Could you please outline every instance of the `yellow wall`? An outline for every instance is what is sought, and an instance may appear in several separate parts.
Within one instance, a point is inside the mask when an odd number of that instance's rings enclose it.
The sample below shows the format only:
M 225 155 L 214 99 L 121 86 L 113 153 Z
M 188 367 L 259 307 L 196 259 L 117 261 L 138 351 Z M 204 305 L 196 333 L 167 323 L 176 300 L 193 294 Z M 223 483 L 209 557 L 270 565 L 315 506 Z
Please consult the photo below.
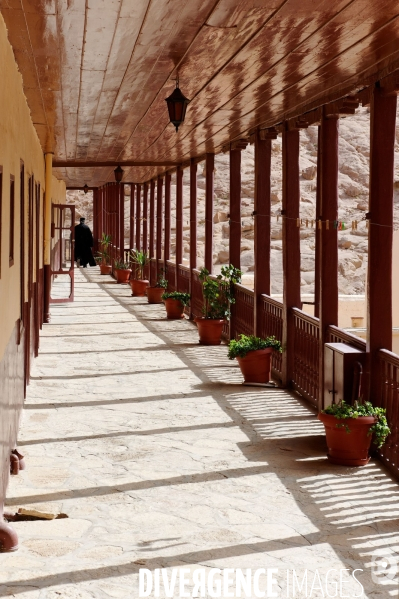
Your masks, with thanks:
M 25 169 L 25 289 L 27 285 L 28 228 L 27 223 L 28 197 L 28 176 L 34 175 L 35 181 L 40 183 L 41 191 L 41 219 L 43 212 L 43 195 L 45 184 L 44 157 L 36 132 L 32 123 L 30 113 L 23 90 L 22 78 L 16 65 L 12 49 L 7 38 L 7 31 L 2 17 L 0 14 L 0 79 L 2 83 L 0 91 L 0 163 L 3 173 L 2 200 L 0 305 L 0 360 L 1 360 L 15 324 L 20 317 L 20 167 L 22 159 Z M 10 203 L 9 199 L 10 175 L 14 175 L 15 179 L 14 256 L 14 265 L 9 267 L 9 235 Z M 58 202 L 65 198 L 65 183 L 55 180 L 53 184 L 54 194 Z M 40 255 L 40 267 L 44 262 Z M 41 222 L 41 236 L 43 230 Z

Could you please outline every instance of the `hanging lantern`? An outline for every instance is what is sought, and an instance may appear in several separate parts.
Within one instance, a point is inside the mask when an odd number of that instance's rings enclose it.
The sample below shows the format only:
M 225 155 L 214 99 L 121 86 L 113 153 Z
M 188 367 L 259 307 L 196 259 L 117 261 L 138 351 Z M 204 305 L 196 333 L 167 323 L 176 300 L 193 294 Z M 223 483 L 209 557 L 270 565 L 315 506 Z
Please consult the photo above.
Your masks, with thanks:
M 85 194 L 87 194 L 88 190 L 89 192 L 89 188 L 86 182 L 83 188 Z
M 122 168 L 121 168 L 119 164 L 118 167 L 114 170 L 115 180 L 119 184 L 122 180 L 124 172 Z
M 190 101 L 184 96 L 179 87 L 179 81 L 177 77 L 176 82 L 176 88 L 169 97 L 165 99 L 168 109 L 170 122 L 175 126 L 177 133 L 180 124 L 184 122 L 186 111 L 187 106 Z

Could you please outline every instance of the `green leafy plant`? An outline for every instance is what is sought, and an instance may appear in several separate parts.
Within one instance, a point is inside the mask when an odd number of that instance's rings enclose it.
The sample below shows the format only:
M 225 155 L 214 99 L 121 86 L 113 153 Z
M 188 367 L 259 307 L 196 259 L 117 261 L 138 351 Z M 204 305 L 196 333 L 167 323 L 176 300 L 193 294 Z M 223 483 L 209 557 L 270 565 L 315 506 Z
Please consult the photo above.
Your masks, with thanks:
M 114 261 L 114 268 L 120 270 L 126 270 L 130 269 L 130 263 L 126 262 L 122 261 L 124 260 L 119 260 L 117 259 L 115 260 Z
M 110 257 L 108 249 L 111 243 L 111 236 L 103 232 L 102 235 L 100 242 L 100 249 L 97 253 L 96 258 L 95 256 L 96 261 L 101 261 L 104 265 L 108 263 Z
M 249 352 L 259 350 L 265 349 L 270 347 L 278 352 L 282 352 L 282 345 L 273 335 L 266 338 L 260 338 L 252 335 L 248 336 L 241 334 L 238 340 L 231 340 L 228 349 L 228 358 L 233 359 L 237 357 L 245 357 Z
M 132 250 L 130 255 L 132 262 L 136 267 L 136 277 L 139 281 L 144 279 L 144 270 L 147 265 L 150 261 L 150 258 L 147 252 L 140 250 L 136 249 Z
M 331 415 L 340 420 L 343 420 L 365 416 L 372 416 L 376 418 L 376 422 L 370 429 L 369 433 L 374 435 L 373 441 L 379 448 L 384 444 L 387 437 L 391 432 L 386 419 L 386 410 L 383 408 L 375 407 L 369 402 L 360 403 L 355 401 L 353 406 L 341 400 L 339 403 L 328 406 L 322 413 Z M 345 427 L 347 433 L 351 432 L 348 424 L 342 423 L 337 423 L 336 427 Z
M 164 279 L 164 269 L 160 269 L 160 271 L 158 274 L 157 283 L 156 281 L 155 287 L 158 288 L 162 288 L 166 289 L 168 285 L 168 281 L 165 277 Z
M 188 293 L 179 292 L 173 291 L 175 292 L 166 292 L 162 294 L 162 298 L 163 300 L 170 299 L 174 299 L 180 301 L 183 306 L 187 306 L 189 304 L 190 298 L 190 294 Z
M 230 306 L 235 303 L 234 292 L 234 284 L 241 282 L 242 272 L 238 269 L 231 265 L 221 267 L 221 274 L 213 278 L 205 267 L 200 270 L 199 279 L 202 285 L 204 304 L 202 311 L 206 319 L 230 319 Z

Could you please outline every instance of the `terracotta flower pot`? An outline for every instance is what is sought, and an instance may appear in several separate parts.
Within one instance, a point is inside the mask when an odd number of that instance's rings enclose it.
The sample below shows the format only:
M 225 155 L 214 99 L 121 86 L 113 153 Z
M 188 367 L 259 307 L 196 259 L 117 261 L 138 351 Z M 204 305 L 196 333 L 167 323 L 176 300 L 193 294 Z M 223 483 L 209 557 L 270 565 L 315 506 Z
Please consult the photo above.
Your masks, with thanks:
M 207 319 L 202 317 L 198 317 L 194 319 L 197 325 L 199 336 L 199 343 L 205 345 L 218 345 L 221 343 L 221 339 L 223 327 L 226 321 L 223 319 Z
M 326 438 L 328 449 L 328 458 L 331 463 L 347 466 L 360 466 L 365 465 L 370 461 L 369 450 L 372 439 L 372 435 L 368 434 L 372 425 L 376 423 L 376 418 L 372 416 L 364 416 L 356 418 L 343 419 L 339 419 L 334 416 L 329 414 L 319 413 L 317 418 L 324 424 L 326 433 Z M 351 432 L 346 432 L 348 428 Z
M 110 275 L 112 270 L 112 266 L 104 263 L 100 263 L 100 269 L 101 275 Z
M 114 271 L 116 278 L 117 283 L 120 284 L 124 283 L 128 283 L 131 273 L 131 269 L 116 269 L 115 267 Z
M 139 297 L 144 297 L 149 284 L 149 280 L 133 279 L 129 281 L 132 291 L 132 296 Z
M 166 290 L 162 287 L 147 287 L 147 293 L 148 303 L 153 304 L 158 304 L 162 303 L 162 296 L 165 291 Z
M 168 319 L 180 319 L 184 318 L 184 306 L 181 301 L 171 298 L 169 298 L 164 301 Z
M 2 515 L 0 515 L 0 552 L 5 552 L 16 551 L 18 548 L 18 538 L 17 534 L 14 529 L 5 522 L 4 521 Z
M 271 347 L 263 349 L 251 351 L 244 357 L 237 356 L 236 358 L 244 378 L 244 382 L 261 383 L 268 383 L 271 378 L 271 358 L 273 349 Z

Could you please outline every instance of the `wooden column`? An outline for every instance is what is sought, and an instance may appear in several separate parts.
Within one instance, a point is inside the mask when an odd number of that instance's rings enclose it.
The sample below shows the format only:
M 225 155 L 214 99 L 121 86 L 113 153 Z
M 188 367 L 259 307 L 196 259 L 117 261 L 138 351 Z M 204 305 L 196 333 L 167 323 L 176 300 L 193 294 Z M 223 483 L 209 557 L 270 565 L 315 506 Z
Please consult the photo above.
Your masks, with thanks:
M 290 385 L 293 376 L 294 360 L 295 325 L 292 307 L 301 307 L 300 284 L 300 228 L 296 225 L 299 217 L 300 194 L 299 179 L 299 131 L 284 129 L 283 134 L 283 196 L 282 200 L 283 226 L 283 279 L 284 283 L 283 296 L 283 345 L 285 349 L 283 356 L 283 370 L 282 379 L 285 386 Z
M 149 254 L 150 258 L 154 258 L 154 240 L 155 218 L 155 180 L 151 180 L 150 185 L 150 214 L 149 218 L 150 220 L 149 243 Z
M 254 223 L 254 254 L 255 258 L 254 275 L 254 295 L 255 299 L 254 304 L 255 313 L 254 318 L 254 335 L 261 336 L 261 330 L 262 303 L 261 298 L 262 294 L 270 295 L 271 291 L 270 278 L 270 253 L 271 231 L 271 140 L 277 138 L 277 133 L 273 133 L 267 134 L 266 130 L 262 132 L 264 139 L 260 139 L 261 132 L 256 132 L 254 155 L 255 164 Z
M 234 149 L 230 151 L 230 220 L 229 237 L 229 263 L 239 269 L 241 265 L 241 209 L 241 149 Z
M 170 249 L 171 227 L 171 174 L 166 172 L 165 179 L 165 213 L 164 217 L 165 221 L 164 246 L 164 272 L 167 273 L 167 262 L 170 258 Z M 170 273 L 166 277 L 167 279 Z
M 321 212 L 322 228 L 320 232 L 320 301 L 319 316 L 320 320 L 319 367 L 319 407 L 323 408 L 324 382 L 324 344 L 327 340 L 327 330 L 329 325 L 338 325 L 338 230 L 334 226 L 334 221 L 338 220 L 338 167 L 339 119 L 337 115 L 327 117 L 323 115 L 321 123 L 320 161 L 321 181 Z
M 44 270 L 44 298 L 43 315 L 45 323 L 50 323 L 50 306 L 51 284 L 51 225 L 52 203 L 52 169 L 53 153 L 45 153 L 45 187 L 44 210 L 43 236 L 44 246 L 43 252 Z
M 182 249 L 183 243 L 183 169 L 179 166 L 176 172 L 176 287 L 177 291 L 180 291 L 180 287 L 179 267 L 182 263 L 183 257 L 183 253 Z
M 315 242 L 315 273 L 314 312 L 314 316 L 318 318 L 320 317 L 320 283 L 321 275 L 320 271 L 321 265 L 321 258 L 320 254 L 321 250 L 321 236 L 322 230 L 319 226 L 319 221 L 322 221 L 321 208 L 321 127 L 319 124 L 318 129 L 318 138 L 317 161 L 316 198 L 316 219 Z
M 205 267 L 211 274 L 213 271 L 213 220 L 214 190 L 214 153 L 206 153 L 206 166 L 205 207 Z
M 135 186 L 132 182 L 130 185 L 130 220 L 129 218 L 130 224 L 130 239 L 129 243 L 130 247 L 131 250 L 135 248 L 134 238 L 135 234 L 134 226 L 135 220 L 135 212 L 134 207 L 135 199 L 134 201 L 135 195 Z
M 120 259 L 124 261 L 124 244 L 125 246 L 124 239 L 124 209 L 125 193 L 124 184 L 120 182 L 119 189 L 119 204 L 120 208 L 119 215 L 120 239 L 119 238 L 120 255 Z
M 156 219 L 157 223 L 156 238 L 156 247 L 157 269 L 157 274 L 158 272 L 159 262 L 162 258 L 162 239 L 163 217 L 163 203 L 162 199 L 163 183 L 163 178 L 160 176 L 158 176 L 157 183 L 157 212 Z
M 146 182 L 143 187 L 143 251 L 148 253 L 148 183 Z
M 194 159 L 191 159 L 190 166 L 190 292 L 192 298 L 193 296 L 193 270 L 197 268 L 197 164 Z M 190 318 L 193 318 L 192 308 L 193 300 L 190 303 Z
M 371 143 L 370 152 L 370 190 L 369 213 L 368 264 L 367 299 L 368 315 L 367 350 L 370 354 L 370 399 L 373 404 L 380 405 L 380 376 L 379 349 L 386 349 L 392 352 L 392 264 L 394 155 L 397 94 L 387 94 L 383 87 L 377 86 L 372 90 L 370 110 Z
M 136 190 L 137 188 L 136 197 L 136 248 L 141 251 L 141 185 L 137 183 Z
M 93 197 L 93 232 L 92 230 L 94 243 L 93 246 L 93 252 L 97 252 L 98 227 L 98 191 L 97 189 L 93 189 L 92 193 Z

